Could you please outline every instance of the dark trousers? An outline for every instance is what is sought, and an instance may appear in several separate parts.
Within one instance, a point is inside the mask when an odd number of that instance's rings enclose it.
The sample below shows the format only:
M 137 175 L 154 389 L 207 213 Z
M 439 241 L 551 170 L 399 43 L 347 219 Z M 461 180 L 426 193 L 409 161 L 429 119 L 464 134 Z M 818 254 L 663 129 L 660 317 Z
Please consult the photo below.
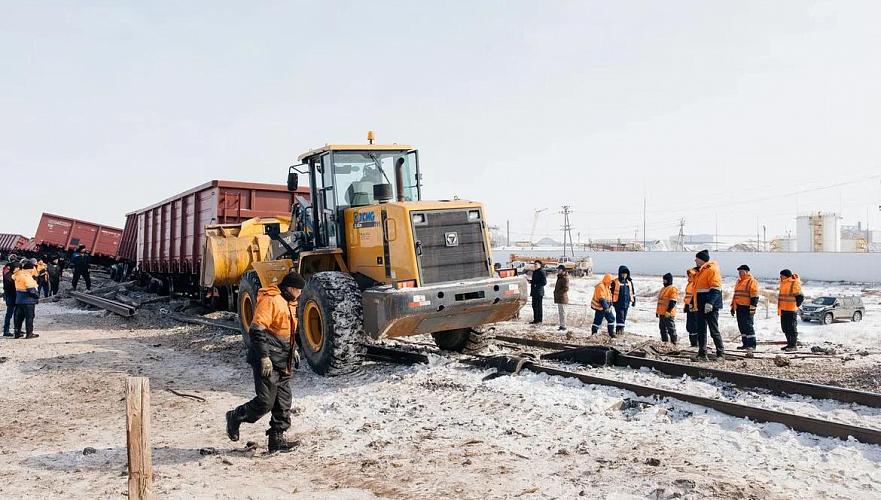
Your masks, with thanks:
M 15 332 L 18 333 L 22 331 L 22 326 L 24 323 L 25 329 L 25 333 L 29 334 L 33 334 L 33 325 L 35 314 L 35 304 L 16 304 L 15 323 Z
M 659 328 L 662 341 L 667 342 L 668 340 L 674 344 L 677 344 L 677 337 L 675 323 L 675 318 L 661 315 L 659 318 Z
M 543 296 L 532 294 L 532 306 L 534 319 L 532 320 L 535 322 L 543 322 Z
M 616 332 L 623 332 L 625 325 L 629 307 L 629 305 L 620 305 L 615 304 L 614 306 L 615 314 L 615 319 L 616 323 L 615 326 Z
M 6 306 L 7 304 L 3 326 L 3 333 L 8 333 L 10 325 L 15 315 L 16 311 L 16 307 L 14 301 L 12 302 L 7 301 Z
M 604 319 L 606 320 L 607 324 L 608 331 L 611 335 L 615 330 L 615 318 L 613 314 L 604 310 L 595 310 L 595 314 L 592 326 L 592 333 L 597 333 Z
M 91 290 L 91 283 L 89 271 L 88 269 L 81 269 L 75 267 L 73 272 L 72 285 L 72 289 L 76 290 L 80 277 L 84 278 L 86 289 Z
M 56 279 L 50 279 L 49 283 L 50 285 L 50 294 L 54 296 L 55 294 L 56 296 L 59 290 L 60 280 Z
M 266 434 L 276 433 L 280 434 L 285 432 L 291 425 L 290 414 L 292 399 L 290 384 L 291 375 L 274 369 L 268 378 L 262 377 L 260 363 L 252 364 L 255 389 L 255 398 L 236 408 L 233 412 L 234 418 L 240 422 L 254 423 L 267 414 L 271 412 L 270 427 Z
M 781 320 L 781 328 L 786 337 L 788 347 L 797 347 L 797 313 L 793 311 L 782 311 L 780 316 Z
M 38 286 L 38 294 L 45 298 L 49 297 L 49 284 L 47 279 L 42 278 L 37 280 Z
M 750 314 L 750 306 L 737 305 L 736 310 L 736 318 L 739 331 L 741 335 L 742 343 L 743 347 L 750 348 L 756 348 L 756 335 L 754 327 L 754 318 L 753 314 Z
M 717 355 L 724 354 L 724 347 L 718 324 L 719 312 L 715 309 L 709 313 L 705 313 L 701 304 L 696 311 L 696 323 L 698 346 L 698 354 L 706 354 L 707 338 L 707 331 L 709 330 L 710 335 L 716 347 Z
M 689 342 L 691 347 L 698 347 L 698 339 L 696 323 L 696 313 L 690 311 L 686 313 L 686 330 L 689 336 Z

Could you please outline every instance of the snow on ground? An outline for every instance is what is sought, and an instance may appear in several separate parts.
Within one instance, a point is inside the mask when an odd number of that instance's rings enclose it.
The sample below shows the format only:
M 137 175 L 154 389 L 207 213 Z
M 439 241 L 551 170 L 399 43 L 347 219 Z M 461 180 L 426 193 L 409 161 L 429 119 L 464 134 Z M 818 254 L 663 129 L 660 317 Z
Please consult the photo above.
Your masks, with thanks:
M 805 282 L 802 288 L 807 300 L 823 295 L 861 295 L 866 309 L 866 314 L 861 322 L 855 323 L 844 321 L 828 325 L 798 322 L 799 341 L 809 346 L 825 343 L 842 344 L 850 347 L 881 350 L 881 287 L 842 283 Z M 643 276 L 633 276 L 637 297 L 637 308 L 629 310 L 627 332 L 660 340 L 655 312 L 657 294 L 662 287 L 661 277 Z M 593 315 L 589 306 L 595 285 L 603 276 L 596 276 L 570 279 L 569 305 L 567 309 L 572 319 L 569 324 L 575 326 L 576 331 L 589 333 Z M 764 298 L 755 317 L 756 334 L 759 341 L 785 340 L 780 325 L 775 303 L 767 307 Z M 736 320 L 727 313 L 736 279 L 724 279 L 723 286 L 725 295 L 724 308 L 720 315 L 720 328 L 725 339 L 738 336 Z M 553 301 L 552 289 L 556 278 L 551 273 L 544 303 L 545 322 L 557 324 L 557 309 Z M 688 338 L 685 329 L 685 317 L 679 304 L 677 319 L 677 331 L 681 338 Z M 760 281 L 761 289 L 777 293 L 777 282 Z M 674 282 L 680 292 L 680 302 L 684 294 L 686 280 L 678 277 Z M 525 318 L 531 318 L 531 308 L 525 307 L 521 316 Z
M 471 369 L 439 356 L 427 365 L 406 367 L 372 364 L 349 376 L 323 379 L 302 368 L 293 376 L 294 412 L 291 434 L 302 441 L 298 451 L 288 454 L 264 455 L 266 419 L 243 427 L 241 443 L 230 443 L 224 433 L 223 412 L 251 397 L 251 375 L 236 337 L 200 327 L 151 324 L 148 316 L 134 321 L 56 304 L 38 305 L 38 340 L 0 340 L 0 350 L 7 359 L 0 367 L 0 498 L 46 497 L 101 498 L 121 496 L 125 490 L 124 406 L 121 387 L 126 374 L 151 377 L 154 460 L 157 493 L 163 498 L 575 498 L 878 498 L 881 493 L 881 447 L 799 433 L 778 424 L 758 424 L 674 400 L 651 401 L 622 390 L 530 373 L 482 380 L 490 372 Z M 881 428 L 881 410 L 798 397 L 786 398 L 736 390 L 715 381 L 660 377 L 647 371 L 601 368 L 591 373 L 860 425 Z M 631 332 L 656 339 L 653 298 L 640 296 Z M 597 277 L 573 280 L 572 302 L 587 303 Z M 528 306 L 520 322 L 501 323 L 498 334 L 527 332 Z M 660 278 L 636 277 L 640 295 L 660 288 Z M 819 336 L 836 339 L 845 323 L 816 328 Z M 877 323 L 878 299 L 876 295 L 861 328 Z M 556 309 L 548 302 L 546 331 L 553 331 Z M 169 388 L 204 397 L 203 403 L 171 394 Z M 252 439 L 261 446 L 257 453 L 243 451 L 241 444 Z M 776 316 L 763 326 L 773 340 Z M 587 313 L 573 319 L 582 334 Z M 215 447 L 219 455 L 200 455 L 204 447 Z M 96 448 L 96 454 L 83 455 L 86 445 Z M 730 330 L 734 321 L 725 316 L 723 325 Z M 860 334 L 871 345 L 869 332 Z

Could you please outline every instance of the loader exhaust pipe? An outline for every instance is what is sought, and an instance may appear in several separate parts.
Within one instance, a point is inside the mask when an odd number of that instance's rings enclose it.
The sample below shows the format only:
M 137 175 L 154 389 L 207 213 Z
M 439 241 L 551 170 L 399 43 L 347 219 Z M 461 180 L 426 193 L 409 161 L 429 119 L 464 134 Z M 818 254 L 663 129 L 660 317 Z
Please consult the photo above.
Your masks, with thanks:
M 396 162 L 394 171 L 395 179 L 395 185 L 397 196 L 397 202 L 404 202 L 404 175 L 403 168 L 405 161 L 406 161 L 404 157 L 400 157 Z

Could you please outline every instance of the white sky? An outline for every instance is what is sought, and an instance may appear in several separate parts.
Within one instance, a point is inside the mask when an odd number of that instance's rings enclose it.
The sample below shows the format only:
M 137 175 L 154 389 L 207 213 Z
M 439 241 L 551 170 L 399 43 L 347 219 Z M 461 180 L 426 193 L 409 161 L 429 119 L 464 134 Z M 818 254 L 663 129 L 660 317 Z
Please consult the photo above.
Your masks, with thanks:
M 124 214 L 214 178 L 283 183 L 287 167 L 303 151 L 327 142 L 359 142 L 374 128 L 380 142 L 408 143 L 419 147 L 428 198 L 457 196 L 485 201 L 493 224 L 511 220 L 513 240 L 526 238 L 536 208 L 550 208 L 540 220 L 538 234 L 560 238 L 558 207 L 567 202 L 576 211 L 572 221 L 583 238 L 641 237 L 643 193 L 648 197 L 647 237 L 663 239 L 677 232 L 679 217 L 686 218 L 686 233 L 714 233 L 717 217 L 720 235 L 755 235 L 757 222 L 768 226 L 768 237 L 795 230 L 794 214 L 815 210 L 842 212 L 847 224 L 866 220 L 881 230 L 881 1 L 837 1 L 397 2 L 28 2 L 1 0 L 0 13 L 0 180 L 4 195 L 0 231 L 33 235 L 40 212 L 47 211 L 122 227 Z

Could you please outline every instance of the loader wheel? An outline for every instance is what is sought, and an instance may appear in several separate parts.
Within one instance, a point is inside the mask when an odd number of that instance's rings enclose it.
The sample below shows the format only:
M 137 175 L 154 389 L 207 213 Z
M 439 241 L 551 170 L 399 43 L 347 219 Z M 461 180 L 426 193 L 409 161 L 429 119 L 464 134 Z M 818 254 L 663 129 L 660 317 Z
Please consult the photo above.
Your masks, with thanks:
M 250 326 L 253 319 L 257 301 L 257 293 L 261 286 L 259 278 L 255 271 L 249 271 L 244 274 L 240 280 L 238 292 L 237 309 L 241 332 L 244 344 L 249 350 L 251 342 L 249 331 Z
M 476 353 L 483 349 L 486 345 L 486 336 L 482 330 L 469 328 L 450 330 L 431 333 L 434 339 L 436 344 L 440 349 L 464 353 Z
M 317 374 L 332 376 L 353 372 L 357 367 L 366 337 L 363 331 L 363 309 L 361 292 L 352 276 L 346 273 L 329 271 L 315 273 L 306 284 L 299 299 L 298 311 L 299 325 L 297 332 L 299 344 L 304 357 L 312 370 Z

